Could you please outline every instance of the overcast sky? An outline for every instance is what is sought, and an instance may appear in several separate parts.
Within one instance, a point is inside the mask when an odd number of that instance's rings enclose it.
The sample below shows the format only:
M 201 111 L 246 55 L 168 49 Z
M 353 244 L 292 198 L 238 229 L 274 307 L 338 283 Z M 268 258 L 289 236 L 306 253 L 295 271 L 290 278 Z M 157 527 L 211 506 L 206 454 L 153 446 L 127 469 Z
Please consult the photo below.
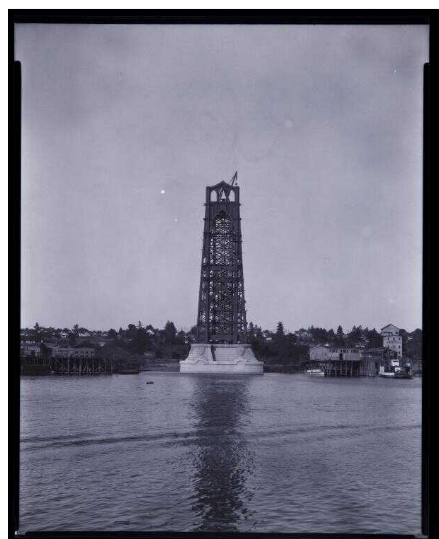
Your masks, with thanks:
M 199 286 L 205 187 L 231 178 L 236 169 L 241 189 L 244 275 L 248 320 L 271 329 L 280 319 L 290 331 L 311 325 L 347 329 L 357 325 L 379 328 L 390 322 L 411 331 L 421 326 L 422 246 L 422 64 L 428 60 L 428 27 L 422 26 L 169 26 L 55 25 L 26 24 L 16 27 L 16 57 L 23 65 L 22 183 L 22 325 L 83 326 L 92 329 L 120 328 L 140 320 L 162 328 L 168 318 L 179 328 L 195 325 Z

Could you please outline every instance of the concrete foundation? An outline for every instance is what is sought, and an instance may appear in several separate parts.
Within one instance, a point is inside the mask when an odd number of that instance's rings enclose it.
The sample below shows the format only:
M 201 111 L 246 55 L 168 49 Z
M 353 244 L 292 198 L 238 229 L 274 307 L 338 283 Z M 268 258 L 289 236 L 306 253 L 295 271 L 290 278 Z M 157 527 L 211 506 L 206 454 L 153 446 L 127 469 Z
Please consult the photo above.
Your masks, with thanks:
M 213 345 L 204 343 L 193 343 L 187 359 L 180 362 L 180 373 L 237 374 L 263 374 L 263 363 L 256 359 L 249 344 L 217 344 Z

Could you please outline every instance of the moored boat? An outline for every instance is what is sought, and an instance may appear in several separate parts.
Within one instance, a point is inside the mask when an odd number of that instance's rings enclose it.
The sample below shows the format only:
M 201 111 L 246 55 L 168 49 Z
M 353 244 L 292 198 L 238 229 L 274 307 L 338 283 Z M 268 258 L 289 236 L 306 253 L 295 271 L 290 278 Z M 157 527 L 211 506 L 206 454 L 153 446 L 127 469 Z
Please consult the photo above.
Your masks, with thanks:
M 319 368 L 315 368 L 313 369 L 309 369 L 305 371 L 305 374 L 312 376 L 324 376 L 325 374 L 323 370 Z
M 401 369 L 397 372 L 395 372 L 395 378 L 404 379 L 411 379 L 413 378 L 413 374 L 412 372 L 410 363 L 406 363 L 402 369 L 401 371 Z
M 395 373 L 390 371 L 381 371 L 380 369 L 380 373 L 379 371 L 378 376 L 386 378 L 393 378 L 395 377 Z
M 396 379 L 412 379 L 413 375 L 411 371 L 410 365 L 406 365 L 403 369 L 396 367 L 392 370 L 385 370 L 382 365 L 378 374 L 380 377 Z

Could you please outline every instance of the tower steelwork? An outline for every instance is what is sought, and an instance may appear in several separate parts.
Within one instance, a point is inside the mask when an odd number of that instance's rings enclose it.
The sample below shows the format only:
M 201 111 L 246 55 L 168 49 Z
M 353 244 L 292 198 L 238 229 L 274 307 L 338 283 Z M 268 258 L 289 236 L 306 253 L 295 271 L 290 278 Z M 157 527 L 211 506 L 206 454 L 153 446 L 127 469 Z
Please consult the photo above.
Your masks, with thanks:
M 247 325 L 244 292 L 240 206 L 240 192 L 237 183 L 237 172 L 229 183 L 223 181 L 206 189 L 205 213 L 197 324 L 197 342 L 192 344 L 188 358 L 180 363 L 180 373 L 218 373 L 263 374 L 263 363 L 257 360 L 252 352 L 251 345 L 246 343 Z
M 240 209 L 239 187 L 223 181 L 213 186 L 206 188 L 206 195 L 203 242 L 197 325 L 197 342 L 230 343 L 246 343 L 246 315 L 244 293 L 244 283 L 242 257 L 242 243 Z

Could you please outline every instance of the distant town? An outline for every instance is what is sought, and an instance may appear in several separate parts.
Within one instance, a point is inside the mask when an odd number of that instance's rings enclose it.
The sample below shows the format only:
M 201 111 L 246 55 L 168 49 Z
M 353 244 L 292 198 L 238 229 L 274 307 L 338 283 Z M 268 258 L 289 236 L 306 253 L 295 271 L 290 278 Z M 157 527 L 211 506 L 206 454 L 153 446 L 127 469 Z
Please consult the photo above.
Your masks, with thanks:
M 422 373 L 422 329 L 417 329 L 410 332 L 390 324 L 379 330 L 355 326 L 346 333 L 339 324 L 336 330 L 317 327 L 302 328 L 294 332 L 286 331 L 282 322 L 278 323 L 275 330 L 263 329 L 250 321 L 248 326 L 247 339 L 252 346 L 255 356 L 264 361 L 266 372 L 297 372 L 314 362 L 328 361 L 332 358 L 374 357 L 382 361 L 397 358 L 401 364 L 410 362 L 415 372 Z M 162 329 L 143 324 L 139 321 L 124 328 L 95 331 L 82 327 L 77 324 L 70 328 L 43 327 L 36 323 L 33 328 L 24 328 L 20 330 L 20 357 L 24 360 L 28 359 L 73 358 L 134 361 L 144 370 L 178 370 L 178 361 L 187 357 L 191 343 L 196 341 L 196 326 L 192 327 L 189 331 L 178 330 L 172 321 L 168 321 Z

